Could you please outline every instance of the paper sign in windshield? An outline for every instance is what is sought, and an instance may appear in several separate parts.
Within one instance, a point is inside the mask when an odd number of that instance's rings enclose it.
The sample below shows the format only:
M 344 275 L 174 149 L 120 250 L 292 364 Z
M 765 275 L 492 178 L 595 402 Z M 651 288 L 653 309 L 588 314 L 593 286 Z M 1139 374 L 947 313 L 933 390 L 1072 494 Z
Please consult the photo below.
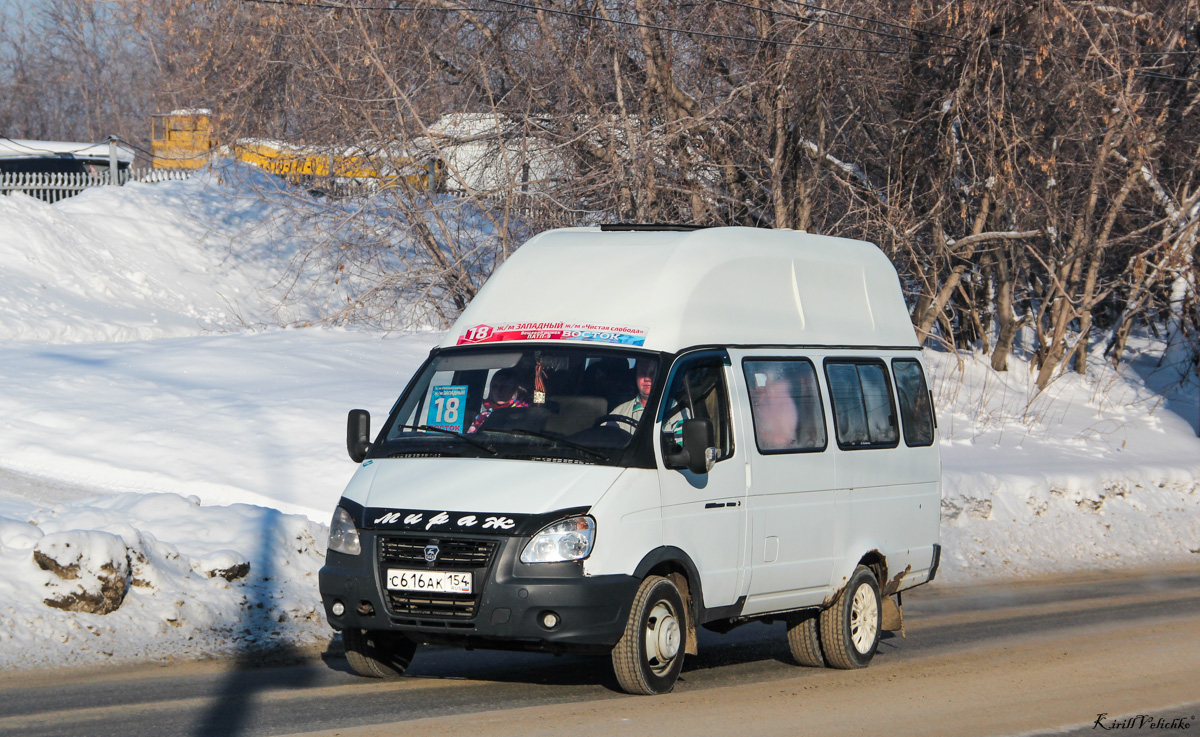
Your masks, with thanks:
M 440 429 L 459 433 L 463 433 L 468 385 L 433 386 L 427 417 L 425 424 Z
M 481 324 L 468 329 L 458 338 L 457 345 L 507 341 L 530 340 L 563 340 L 608 343 L 635 346 L 643 346 L 648 332 L 643 328 L 615 325 L 556 322 L 526 322 L 493 325 Z

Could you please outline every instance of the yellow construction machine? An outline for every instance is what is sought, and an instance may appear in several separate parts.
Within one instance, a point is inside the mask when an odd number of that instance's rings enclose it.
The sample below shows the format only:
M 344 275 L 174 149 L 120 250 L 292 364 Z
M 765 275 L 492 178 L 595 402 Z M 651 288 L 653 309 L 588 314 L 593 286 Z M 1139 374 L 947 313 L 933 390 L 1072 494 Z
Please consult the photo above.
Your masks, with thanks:
M 221 146 L 214 134 L 211 111 L 207 109 L 183 109 L 152 116 L 153 167 L 158 168 L 198 168 L 207 163 L 212 155 L 222 155 L 252 164 L 276 175 L 307 185 L 320 181 L 353 182 L 377 186 L 404 184 L 415 189 L 437 191 L 443 180 L 444 163 L 435 157 L 422 161 L 406 156 L 371 155 L 358 148 L 343 149 L 339 152 L 261 139 L 240 139 Z

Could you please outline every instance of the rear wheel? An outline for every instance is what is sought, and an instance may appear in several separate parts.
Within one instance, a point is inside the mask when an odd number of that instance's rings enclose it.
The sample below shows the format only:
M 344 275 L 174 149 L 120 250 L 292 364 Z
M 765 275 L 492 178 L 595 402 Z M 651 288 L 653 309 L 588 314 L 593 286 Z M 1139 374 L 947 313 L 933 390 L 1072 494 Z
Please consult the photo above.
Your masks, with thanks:
M 628 693 L 644 695 L 663 694 L 672 690 L 681 670 L 686 648 L 687 626 L 683 599 L 675 584 L 669 579 L 659 576 L 650 576 L 642 582 L 635 596 L 624 633 L 612 652 L 613 667 L 620 687 Z
M 866 667 L 872 659 L 879 641 L 881 629 L 881 605 L 878 584 L 875 574 L 869 568 L 859 565 L 835 604 L 821 613 L 819 627 L 823 653 L 829 665 L 834 668 L 853 669 Z
M 383 631 L 368 631 L 355 628 L 342 631 L 342 636 L 348 662 L 354 672 L 361 676 L 386 679 L 394 679 L 402 675 L 410 664 L 416 649 L 416 644 L 403 634 Z
M 787 638 L 790 652 L 795 661 L 801 666 L 812 667 L 824 667 L 826 663 L 821 647 L 818 624 L 820 616 L 818 612 L 806 613 L 803 618 L 789 623 L 787 631 Z

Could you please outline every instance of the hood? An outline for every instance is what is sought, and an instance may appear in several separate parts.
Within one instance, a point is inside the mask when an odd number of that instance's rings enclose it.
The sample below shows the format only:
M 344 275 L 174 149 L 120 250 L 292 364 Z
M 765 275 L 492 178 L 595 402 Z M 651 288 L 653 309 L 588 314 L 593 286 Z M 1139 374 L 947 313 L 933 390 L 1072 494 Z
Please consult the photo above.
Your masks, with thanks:
M 396 458 L 369 460 L 359 467 L 343 496 L 368 508 L 418 510 L 460 510 L 481 513 L 538 514 L 576 507 L 590 507 L 598 501 L 624 469 L 619 467 L 504 459 L 442 458 Z

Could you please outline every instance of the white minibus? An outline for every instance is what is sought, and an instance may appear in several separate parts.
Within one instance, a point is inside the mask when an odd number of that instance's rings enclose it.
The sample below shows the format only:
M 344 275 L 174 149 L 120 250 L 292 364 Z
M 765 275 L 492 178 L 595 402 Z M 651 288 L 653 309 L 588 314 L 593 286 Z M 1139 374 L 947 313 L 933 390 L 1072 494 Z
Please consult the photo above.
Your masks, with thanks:
M 791 654 L 800 665 L 858 669 L 871 661 L 882 632 L 902 628 L 901 592 L 934 579 L 939 560 L 940 468 L 936 423 L 921 354 L 893 265 L 874 244 L 788 230 L 614 225 L 550 230 L 522 245 L 492 276 L 410 381 L 374 437 L 366 410 L 350 411 L 347 444 L 358 466 L 335 511 L 319 587 L 329 622 L 342 636 L 350 666 L 361 675 L 392 678 L 404 672 L 419 645 L 610 653 L 618 684 L 632 694 L 658 694 L 672 690 L 687 654 L 697 654 L 697 627 L 721 632 L 750 621 L 785 621 Z

